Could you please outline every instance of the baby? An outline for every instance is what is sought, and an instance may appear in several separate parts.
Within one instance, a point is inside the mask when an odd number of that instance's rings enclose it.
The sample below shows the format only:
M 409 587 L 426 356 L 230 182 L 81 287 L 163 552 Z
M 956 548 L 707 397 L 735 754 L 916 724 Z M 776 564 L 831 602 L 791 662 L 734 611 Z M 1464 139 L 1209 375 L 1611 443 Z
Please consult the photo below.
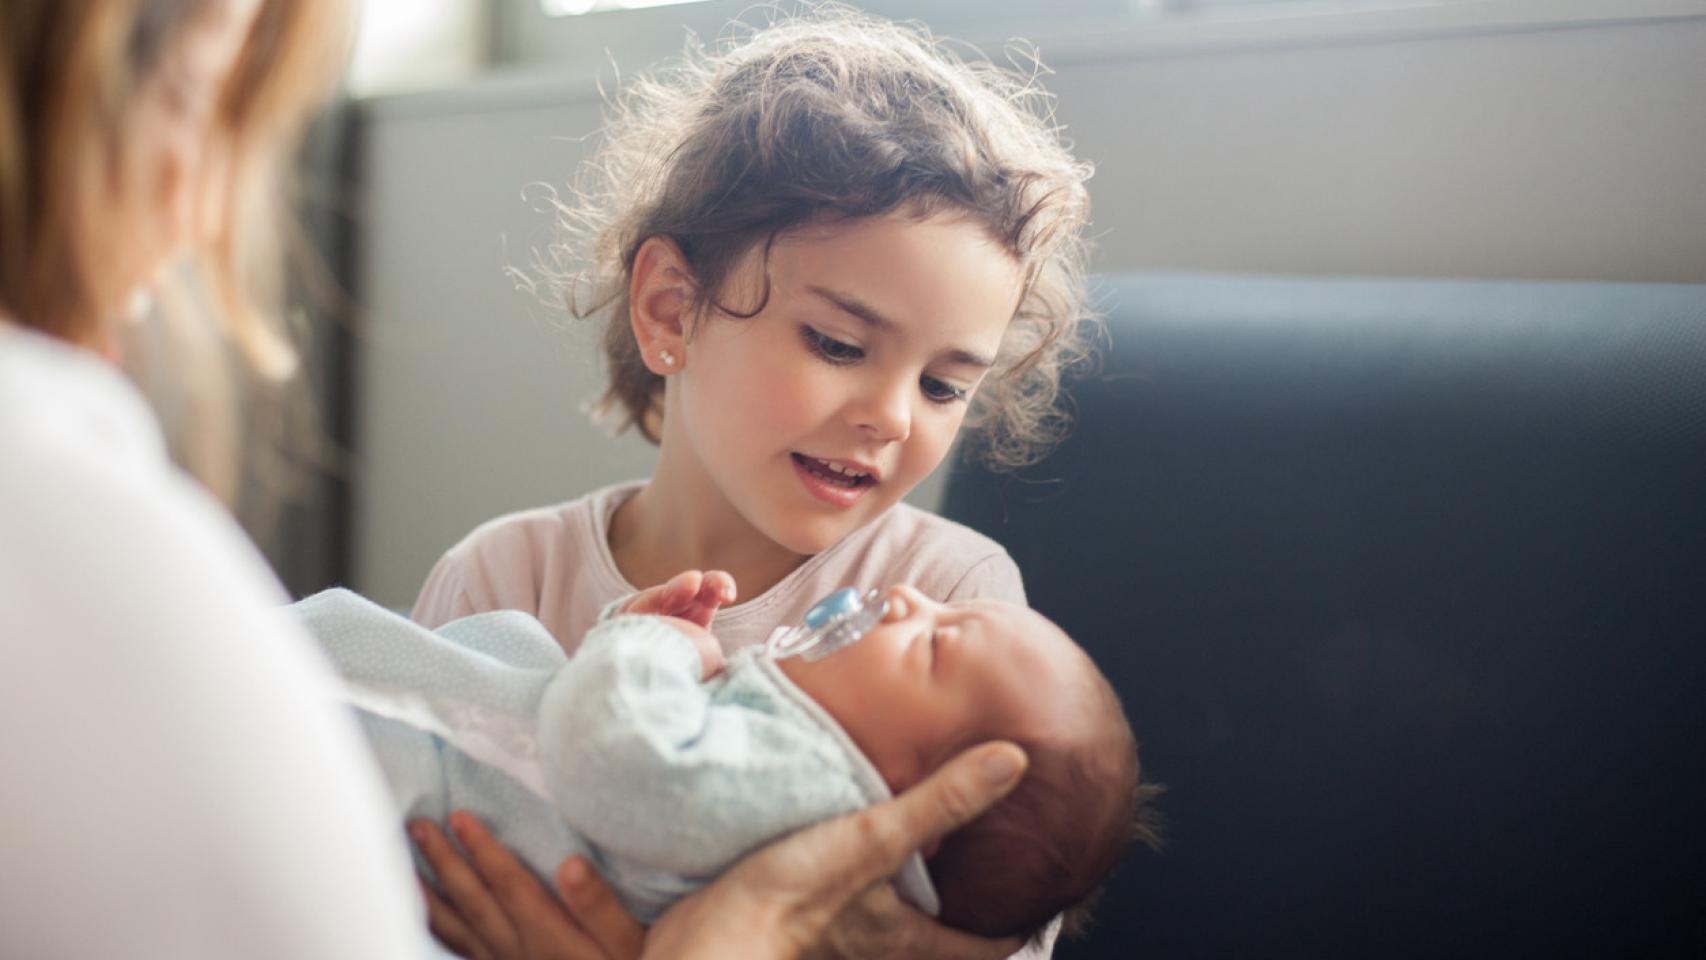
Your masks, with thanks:
M 568 854 L 585 853 L 635 916 L 648 922 L 754 848 L 809 823 L 855 810 L 905 789 L 966 747 L 995 738 L 1024 746 L 1031 761 L 1022 783 L 993 810 L 912 859 L 895 881 L 902 897 L 951 926 L 987 936 L 1035 936 L 1062 911 L 1072 931 L 1079 909 L 1135 837 L 1153 843 L 1148 786 L 1139 786 L 1135 741 L 1114 693 L 1085 654 L 1052 623 L 1025 607 L 991 601 L 941 604 L 905 586 L 887 591 L 887 611 L 856 641 L 815 660 L 751 646 L 725 655 L 707 628 L 718 607 L 734 598 L 734 584 L 725 574 L 688 572 L 612 606 L 569 658 L 535 620 L 516 612 L 481 613 L 431 632 L 345 591 L 328 591 L 295 605 L 348 682 L 348 693 L 405 817 L 443 818 L 452 809 L 469 809 L 544 877 Z

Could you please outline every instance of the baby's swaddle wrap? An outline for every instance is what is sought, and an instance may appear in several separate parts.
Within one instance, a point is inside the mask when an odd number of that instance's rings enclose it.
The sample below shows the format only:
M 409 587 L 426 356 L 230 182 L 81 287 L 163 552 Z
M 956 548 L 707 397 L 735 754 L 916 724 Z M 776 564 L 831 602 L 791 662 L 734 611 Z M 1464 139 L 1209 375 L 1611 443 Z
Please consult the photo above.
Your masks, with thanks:
M 329 590 L 293 605 L 338 669 L 403 816 L 441 820 L 454 808 L 475 813 L 541 877 L 549 877 L 567 855 L 585 853 L 635 916 L 649 923 L 680 897 L 698 889 L 747 852 L 795 829 L 890 797 L 880 775 L 841 728 L 755 647 L 732 653 L 722 674 L 702 684 L 700 655 L 688 637 L 654 617 L 616 615 L 591 629 L 571 659 L 536 619 L 515 611 L 479 614 L 431 631 L 347 591 Z M 934 916 L 938 903 L 920 857 L 914 854 L 895 881 L 903 898 Z

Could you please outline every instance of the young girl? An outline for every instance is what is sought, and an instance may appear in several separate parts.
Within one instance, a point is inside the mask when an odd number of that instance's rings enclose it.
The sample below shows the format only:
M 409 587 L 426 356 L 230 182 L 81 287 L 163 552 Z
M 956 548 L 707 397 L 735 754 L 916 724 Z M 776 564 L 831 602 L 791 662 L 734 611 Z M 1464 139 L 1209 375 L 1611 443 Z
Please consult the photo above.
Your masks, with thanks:
M 575 645 L 606 605 L 688 568 L 728 570 L 747 596 L 718 612 L 711 629 L 728 649 L 763 641 L 774 624 L 797 622 L 812 603 L 837 587 L 909 583 L 933 600 L 1024 599 L 1019 572 L 999 544 L 899 501 L 941 463 L 961 427 L 993 465 L 1021 464 L 1054 438 L 1063 421 L 1054 408 L 1061 369 L 1082 354 L 1087 166 L 1072 159 L 1042 109 L 1046 99 L 1028 80 L 983 64 L 965 64 L 920 31 L 843 12 L 821 12 L 772 25 L 709 55 L 694 55 L 627 89 L 586 178 L 564 208 L 557 262 L 587 265 L 552 275 L 573 313 L 603 315 L 609 385 L 601 407 L 660 446 L 652 477 L 486 523 L 446 553 L 431 572 L 412 617 L 430 628 L 467 614 L 509 608 L 535 614 L 566 648 Z

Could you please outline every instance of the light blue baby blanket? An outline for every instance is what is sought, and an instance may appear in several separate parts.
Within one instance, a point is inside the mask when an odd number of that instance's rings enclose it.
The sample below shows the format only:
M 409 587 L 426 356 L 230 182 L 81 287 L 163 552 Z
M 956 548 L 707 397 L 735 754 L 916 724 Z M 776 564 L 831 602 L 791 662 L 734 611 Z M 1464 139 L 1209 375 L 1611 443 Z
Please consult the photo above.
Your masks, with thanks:
M 291 607 L 335 663 L 403 817 L 442 820 L 453 808 L 474 812 L 543 879 L 552 876 L 565 856 L 586 854 L 633 915 L 649 923 L 677 899 L 704 885 L 747 852 L 797 828 L 887 799 L 891 794 L 875 769 L 833 718 L 787 679 L 760 647 L 731 653 L 723 673 L 702 684 L 700 658 L 690 639 L 655 617 L 617 615 L 593 627 L 571 659 L 536 619 L 515 610 L 481 614 L 429 630 L 345 590 L 334 588 Z M 939 901 L 917 853 L 894 880 L 902 898 L 933 916 Z

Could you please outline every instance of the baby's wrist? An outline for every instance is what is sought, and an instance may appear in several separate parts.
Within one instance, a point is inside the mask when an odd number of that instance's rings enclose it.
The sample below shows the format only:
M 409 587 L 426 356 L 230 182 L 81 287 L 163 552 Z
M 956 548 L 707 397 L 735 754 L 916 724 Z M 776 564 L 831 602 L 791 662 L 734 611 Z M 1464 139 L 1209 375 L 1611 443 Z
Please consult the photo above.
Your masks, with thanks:
M 721 670 L 724 664 L 724 655 L 720 645 L 709 631 L 694 622 L 677 617 L 666 615 L 659 617 L 691 642 L 699 656 L 701 667 L 701 680 L 709 679 Z
M 628 607 L 639 595 L 638 593 L 629 593 L 606 604 L 600 611 L 595 622 L 604 622 L 615 616 L 629 612 Z

